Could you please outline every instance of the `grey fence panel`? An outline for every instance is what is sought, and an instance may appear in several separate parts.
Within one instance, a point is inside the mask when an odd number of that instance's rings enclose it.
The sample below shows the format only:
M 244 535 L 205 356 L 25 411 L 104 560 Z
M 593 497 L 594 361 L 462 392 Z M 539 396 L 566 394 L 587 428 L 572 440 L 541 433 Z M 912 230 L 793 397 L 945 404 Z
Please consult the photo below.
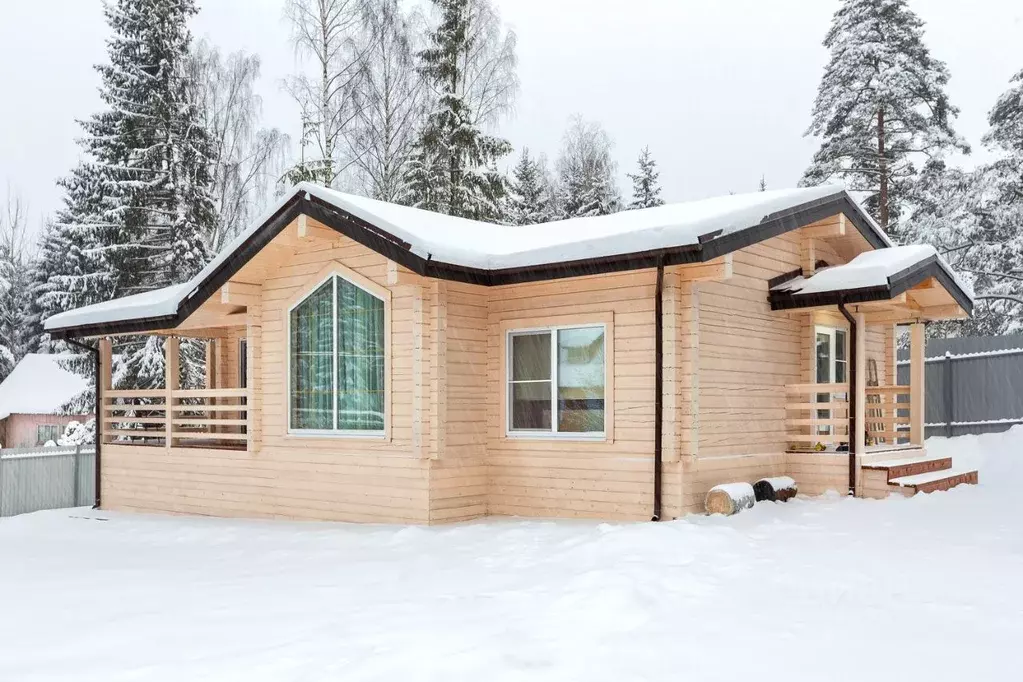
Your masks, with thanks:
M 934 435 L 953 436 L 1004 431 L 1017 423 L 1023 423 L 1023 349 L 1023 336 L 929 340 L 927 344 L 925 415 L 928 436 Z M 908 384 L 910 368 L 904 359 L 899 359 L 898 384 Z M 899 358 L 909 353 L 902 350 Z
M 91 445 L 80 448 L 45 448 L 0 450 L 0 517 L 9 516 L 40 510 L 92 505 L 95 499 L 94 473 L 95 469 L 95 450 Z

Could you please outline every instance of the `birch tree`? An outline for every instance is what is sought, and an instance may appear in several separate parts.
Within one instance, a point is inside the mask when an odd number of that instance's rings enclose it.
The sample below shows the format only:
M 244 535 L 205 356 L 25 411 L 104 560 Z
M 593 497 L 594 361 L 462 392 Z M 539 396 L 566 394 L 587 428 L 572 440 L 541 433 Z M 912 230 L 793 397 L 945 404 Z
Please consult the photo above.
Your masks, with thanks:
M 425 115 L 424 81 L 417 69 L 415 54 L 420 41 L 417 28 L 422 19 L 418 14 L 408 15 L 402 11 L 400 0 L 372 0 L 368 8 L 360 77 L 354 82 L 353 101 L 355 120 L 348 138 L 354 161 L 360 172 L 364 192 L 373 198 L 398 203 L 407 193 L 407 179 L 417 137 Z
M 358 115 L 352 100 L 352 92 L 361 75 L 363 51 L 366 43 L 363 39 L 367 26 L 367 0 L 287 0 L 285 15 L 291 29 L 292 40 L 297 56 L 309 65 L 307 72 L 293 75 L 285 81 L 285 89 L 300 106 L 302 119 L 300 161 L 287 172 L 286 179 L 292 182 L 310 181 L 334 188 L 354 162 L 352 151 L 345 142 Z
M 256 216 L 272 196 L 275 185 L 283 170 L 288 138 L 277 129 L 260 127 L 262 100 L 255 89 L 260 76 L 260 60 L 258 56 L 239 52 L 224 56 L 217 47 L 206 41 L 199 41 L 193 50 L 189 60 L 190 82 L 195 89 L 194 97 L 202 123 L 210 138 L 211 148 L 209 171 L 212 178 L 212 195 L 217 221 L 209 236 L 209 252 L 215 254 Z

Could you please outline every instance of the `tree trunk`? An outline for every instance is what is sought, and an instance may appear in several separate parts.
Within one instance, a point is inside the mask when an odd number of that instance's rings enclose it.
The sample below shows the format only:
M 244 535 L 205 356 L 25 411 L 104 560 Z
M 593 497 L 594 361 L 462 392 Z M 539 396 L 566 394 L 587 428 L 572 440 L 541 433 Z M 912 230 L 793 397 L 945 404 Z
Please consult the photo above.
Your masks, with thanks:
M 883 107 L 878 109 L 877 120 L 877 131 L 879 174 L 879 218 L 881 227 L 887 232 L 889 223 L 889 202 L 888 171 L 885 144 L 885 114 Z

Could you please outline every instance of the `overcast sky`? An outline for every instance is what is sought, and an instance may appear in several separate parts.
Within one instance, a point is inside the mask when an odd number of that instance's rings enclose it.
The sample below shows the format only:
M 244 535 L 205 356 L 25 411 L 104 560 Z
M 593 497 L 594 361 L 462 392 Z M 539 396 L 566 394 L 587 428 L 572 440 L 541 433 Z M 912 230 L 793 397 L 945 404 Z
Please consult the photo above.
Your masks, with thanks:
M 827 53 L 820 45 L 839 0 L 497 0 L 505 23 L 517 33 L 521 89 L 514 111 L 499 130 L 513 145 L 556 156 L 567 119 L 576 112 L 603 124 L 615 141 L 621 174 L 631 170 L 640 148 L 648 144 L 660 165 L 665 199 L 677 201 L 755 189 L 762 173 L 773 189 L 796 185 L 817 144 L 803 135 Z M 74 141 L 80 132 L 75 120 L 98 110 L 98 77 L 91 65 L 104 61 L 106 29 L 99 0 L 0 1 L 0 186 L 9 182 L 29 203 L 34 224 L 58 207 L 61 195 L 54 182 L 76 164 L 80 152 Z M 1023 2 L 1015 0 L 915 0 L 910 3 L 927 23 L 927 41 L 934 55 L 948 63 L 952 74 L 950 91 L 953 102 L 963 110 L 957 128 L 977 148 L 970 164 L 985 158 L 978 142 L 986 129 L 986 114 L 1013 74 L 1023 68 Z M 282 17 L 284 0 L 200 0 L 201 12 L 191 25 L 195 36 L 206 36 L 226 50 L 256 51 L 263 59 L 264 122 L 297 136 L 297 109 L 280 90 L 280 80 L 294 69 L 294 58 Z

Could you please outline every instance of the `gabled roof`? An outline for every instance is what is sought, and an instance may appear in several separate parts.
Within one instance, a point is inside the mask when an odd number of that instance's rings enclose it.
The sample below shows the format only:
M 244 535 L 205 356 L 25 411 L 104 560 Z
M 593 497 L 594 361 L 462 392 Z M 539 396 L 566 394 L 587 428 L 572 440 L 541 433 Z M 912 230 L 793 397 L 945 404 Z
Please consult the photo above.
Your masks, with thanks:
M 308 183 L 299 183 L 264 217 L 232 241 L 221 254 L 188 283 L 57 314 L 46 321 L 45 328 L 57 337 L 132 332 L 175 327 L 302 213 L 423 276 L 490 286 L 531 281 L 707 261 L 842 212 L 875 249 L 891 246 L 886 236 L 842 187 L 828 186 L 734 195 L 590 218 L 580 218 L 527 226 L 506 226 L 463 219 L 338 192 Z
M 959 279 L 951 268 L 931 245 L 908 245 L 861 253 L 848 263 L 821 269 L 809 276 L 794 276 L 772 286 L 769 296 L 773 310 L 789 309 L 846 303 L 850 304 L 891 299 L 932 277 L 936 279 L 967 313 L 973 312 L 973 291 Z
M 0 420 L 14 414 L 50 414 L 59 413 L 63 406 L 88 388 L 88 380 L 64 368 L 61 363 L 75 357 L 70 355 L 29 354 L 22 358 L 11 373 L 0 385 Z

